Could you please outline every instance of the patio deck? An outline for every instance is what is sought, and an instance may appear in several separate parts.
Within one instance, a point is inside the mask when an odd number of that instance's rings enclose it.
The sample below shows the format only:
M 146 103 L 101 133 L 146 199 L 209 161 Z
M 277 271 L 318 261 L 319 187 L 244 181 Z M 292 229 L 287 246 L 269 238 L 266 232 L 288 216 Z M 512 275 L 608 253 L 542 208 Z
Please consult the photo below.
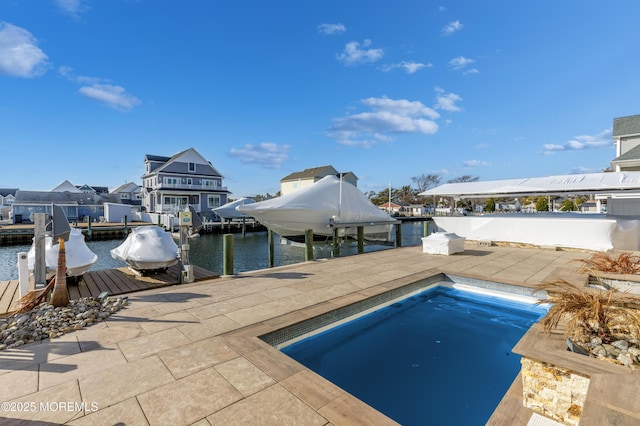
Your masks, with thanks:
M 5 407 L 35 407 L 25 412 L 3 410 L 0 414 L 14 424 L 17 419 L 76 425 L 114 424 L 141 425 L 293 424 L 298 425 L 383 425 L 395 422 L 265 343 L 258 336 L 409 283 L 417 277 L 428 276 L 442 272 L 488 280 L 528 286 L 559 276 L 571 280 L 587 280 L 586 276 L 578 274 L 575 259 L 588 257 L 588 253 L 554 251 L 526 248 L 468 246 L 464 253 L 448 256 L 422 254 L 421 247 L 406 247 L 348 257 L 308 262 L 183 285 L 130 293 L 130 306 L 102 322 L 59 338 L 0 352 L 0 399 L 14 404 Z M 521 407 L 509 417 L 525 423 L 533 413 Z M 59 401 L 72 403 L 71 410 L 60 408 Z M 580 425 L 598 424 L 584 417 Z M 615 394 L 615 383 L 610 383 L 611 393 Z

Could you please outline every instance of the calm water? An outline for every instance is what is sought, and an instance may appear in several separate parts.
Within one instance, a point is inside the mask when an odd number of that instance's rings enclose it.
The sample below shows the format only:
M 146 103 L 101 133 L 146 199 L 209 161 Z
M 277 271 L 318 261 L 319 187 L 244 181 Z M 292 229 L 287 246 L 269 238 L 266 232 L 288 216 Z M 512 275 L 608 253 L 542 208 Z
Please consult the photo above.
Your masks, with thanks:
M 282 349 L 285 353 L 403 425 L 478 425 L 485 424 L 520 370 L 520 357 L 510 351 L 531 325 L 547 312 L 542 307 L 441 287 L 436 287 L 423 293 Z
M 247 233 L 244 237 L 240 234 L 234 234 L 234 268 L 236 273 L 253 270 L 268 268 L 268 237 L 267 232 Z M 222 275 L 223 263 L 223 236 L 218 234 L 205 234 L 199 238 L 189 239 L 190 249 L 190 259 L 191 263 Z M 99 257 L 92 270 L 116 268 L 127 266 L 124 262 L 112 258 L 109 251 L 121 244 L 123 240 L 107 240 L 105 241 L 88 241 L 87 245 Z M 0 247 L 0 281 L 18 279 L 17 266 L 17 253 L 22 252 L 27 252 L 31 246 L 25 245 Z M 300 246 L 285 245 L 276 240 L 274 258 L 275 266 L 304 262 L 304 248 Z M 423 235 L 423 222 L 407 222 L 402 225 L 402 232 L 403 246 L 422 244 L 420 239 Z M 315 259 L 332 257 L 331 247 L 327 245 L 319 245 L 315 247 Z M 346 245 L 341 248 L 340 256 L 357 254 L 357 245 Z M 372 251 L 391 248 L 383 245 L 365 245 L 365 251 Z

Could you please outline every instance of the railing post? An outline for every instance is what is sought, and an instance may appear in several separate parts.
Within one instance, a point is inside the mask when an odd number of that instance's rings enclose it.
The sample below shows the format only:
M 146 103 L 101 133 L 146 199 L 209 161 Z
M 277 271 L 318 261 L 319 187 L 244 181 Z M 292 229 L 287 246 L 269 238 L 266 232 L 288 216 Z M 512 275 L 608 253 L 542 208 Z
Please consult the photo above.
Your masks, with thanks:
M 223 275 L 233 275 L 234 269 L 234 238 L 232 234 L 223 234 Z
M 92 238 L 92 218 L 91 216 L 87 216 L 88 220 L 87 222 L 88 224 L 87 230 L 88 240 L 91 240 Z
M 357 229 L 357 238 L 358 254 L 360 254 L 364 253 L 364 226 L 358 226 Z
M 395 224 L 396 238 L 396 247 L 402 247 L 402 229 L 401 231 L 402 222 Z
M 313 230 L 308 229 L 310 230 L 305 230 L 305 261 L 309 261 L 314 260 L 313 249 Z
M 128 218 L 126 214 L 124 217 L 124 235 L 125 237 L 128 236 L 128 223 L 127 225 Z
M 270 268 L 274 267 L 275 263 L 274 262 L 274 234 L 272 230 L 268 228 L 268 256 L 269 266 Z

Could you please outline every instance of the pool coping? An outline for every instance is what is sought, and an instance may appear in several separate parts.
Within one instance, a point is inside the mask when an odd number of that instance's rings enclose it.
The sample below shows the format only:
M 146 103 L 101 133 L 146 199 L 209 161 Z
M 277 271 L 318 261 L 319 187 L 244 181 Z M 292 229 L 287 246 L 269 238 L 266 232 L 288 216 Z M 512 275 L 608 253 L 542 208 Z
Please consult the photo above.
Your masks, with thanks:
M 362 420 L 363 424 L 372 424 L 381 425 L 398 423 L 307 367 L 285 354 L 279 348 L 283 343 L 291 343 L 291 339 L 300 340 L 315 329 L 334 326 L 336 322 L 347 321 L 351 318 L 379 308 L 383 305 L 424 291 L 442 282 L 468 284 L 472 282 L 477 287 L 508 292 L 517 295 L 532 296 L 533 288 L 522 284 L 491 281 L 470 275 L 445 273 L 440 269 L 430 269 L 385 282 L 357 292 L 342 296 L 227 333 L 219 337 L 241 355 L 252 361 L 302 401 L 313 407 L 316 411 L 330 420 L 332 424 L 340 423 L 346 418 Z M 307 383 L 301 383 L 300 377 L 304 377 Z M 322 401 L 326 405 L 318 405 L 318 401 Z

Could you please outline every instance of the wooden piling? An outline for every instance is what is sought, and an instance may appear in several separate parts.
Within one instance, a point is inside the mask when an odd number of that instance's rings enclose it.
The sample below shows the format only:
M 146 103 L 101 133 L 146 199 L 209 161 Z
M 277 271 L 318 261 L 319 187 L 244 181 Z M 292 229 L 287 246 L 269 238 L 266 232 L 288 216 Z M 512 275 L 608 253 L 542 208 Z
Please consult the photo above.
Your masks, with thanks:
M 339 245 L 338 228 L 334 226 L 333 230 L 332 245 L 332 251 L 333 257 L 339 257 Z
M 357 229 L 357 240 L 358 254 L 360 254 L 364 253 L 364 226 L 358 226 Z
M 269 267 L 271 268 L 275 266 L 274 259 L 274 234 L 273 232 L 270 228 L 268 231 L 268 257 Z
M 313 249 L 313 230 L 307 229 L 309 230 L 305 230 L 305 261 L 307 261 L 314 260 Z
M 233 275 L 234 271 L 234 238 L 233 234 L 223 234 L 223 275 Z
M 91 240 L 92 238 L 93 233 L 92 226 L 92 218 L 91 216 L 87 216 L 87 234 L 88 240 Z
M 400 222 L 395 225 L 396 243 L 396 247 L 402 247 L 402 223 Z

